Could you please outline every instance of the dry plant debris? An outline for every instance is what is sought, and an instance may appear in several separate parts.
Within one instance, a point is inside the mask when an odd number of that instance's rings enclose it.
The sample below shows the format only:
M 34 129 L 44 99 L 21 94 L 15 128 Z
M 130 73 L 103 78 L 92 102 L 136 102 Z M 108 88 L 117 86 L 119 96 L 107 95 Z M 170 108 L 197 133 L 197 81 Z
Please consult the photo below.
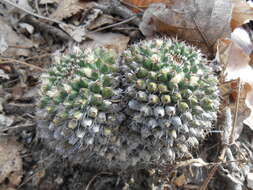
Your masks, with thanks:
M 61 0 L 63 1 L 59 1 L 58 7 L 55 12 L 50 16 L 53 18 L 59 20 L 61 20 L 68 17 L 72 16 L 85 9 L 91 9 L 94 4 L 90 2 L 86 1 L 74 0 Z
M 82 44 L 81 46 L 82 48 L 87 47 L 85 48 L 90 47 L 94 48 L 99 47 L 103 47 L 114 50 L 117 54 L 121 54 L 127 47 L 128 43 L 130 39 L 129 37 L 124 35 L 110 32 L 94 32 L 96 33 L 91 33 L 86 36 L 92 41 L 87 41 Z
M 18 186 L 21 181 L 23 173 L 22 166 L 22 160 L 20 156 L 19 152 L 21 148 L 20 144 L 19 144 L 13 139 L 9 139 L 2 137 L 1 136 L 0 145 L 0 190 L 4 184 L 5 185 L 12 187 Z M 4 183 L 4 179 L 5 180 L 9 179 L 7 184 Z
M 240 26 L 244 24 L 246 21 L 251 19 L 252 21 L 253 15 L 253 8 L 248 5 L 245 1 L 237 0 L 232 0 L 232 1 L 234 5 L 232 16 L 231 25 L 232 30 L 236 29 L 235 28 Z
M 221 37 L 229 37 L 230 33 L 230 20 L 232 12 L 232 3 L 229 1 L 220 1 L 216 0 L 212 1 L 200 1 L 193 0 L 189 1 L 170 1 L 170 4 L 164 4 L 160 3 L 151 5 L 144 13 L 142 22 L 140 25 L 140 29 L 145 36 L 152 36 L 156 32 L 161 32 L 165 33 L 174 34 L 183 39 L 190 41 L 195 41 L 204 43 L 210 47 Z
M 1 24 L 0 31 L 0 54 L 7 56 L 13 56 L 11 55 L 22 56 L 29 56 L 31 52 L 30 52 L 29 48 L 31 48 L 34 46 L 32 41 L 31 40 L 26 38 L 23 36 L 19 35 L 10 27 L 8 23 L 4 21 L 4 18 L 0 16 L 0 26 Z
M 145 176 L 145 182 L 148 186 L 139 185 L 137 189 L 152 187 L 163 189 L 199 189 L 201 185 L 203 190 L 208 188 L 212 190 L 220 189 L 222 185 L 227 185 L 223 190 L 236 190 L 246 188 L 252 188 L 253 154 L 252 142 L 253 134 L 253 82 L 252 78 L 253 48 L 252 38 L 253 24 L 253 8 L 243 0 L 218 1 L 186 0 L 178 1 L 172 0 L 43 0 L 1 0 L 0 5 L 0 55 L 0 135 L 17 136 L 20 142 L 32 149 L 30 142 L 34 142 L 34 124 L 36 120 L 34 116 L 35 102 L 37 98 L 38 79 L 41 72 L 50 66 L 52 52 L 66 52 L 76 43 L 82 48 L 102 46 L 114 50 L 119 54 L 131 43 L 159 35 L 177 36 L 178 39 L 199 45 L 206 51 L 207 55 L 213 57 L 215 53 L 218 64 L 214 65 L 221 74 L 220 92 L 223 103 L 220 110 L 222 116 L 229 108 L 231 111 L 229 129 L 218 125 L 212 134 L 221 145 L 220 147 L 213 142 L 207 142 L 203 143 L 204 150 L 195 154 L 196 158 L 180 163 L 173 168 L 167 168 L 165 173 L 166 179 L 157 177 L 164 185 L 159 185 L 153 182 L 149 176 Z M 57 164 L 48 171 L 42 168 L 43 177 L 38 180 L 36 175 L 29 176 L 38 165 L 41 154 L 35 153 L 38 149 L 29 154 L 34 155 L 22 158 L 25 167 L 22 189 L 26 190 L 35 189 L 41 190 L 45 188 L 49 190 L 62 189 L 61 183 L 57 184 L 55 179 L 62 179 L 65 189 L 108 189 L 112 183 L 118 181 L 113 175 L 108 176 L 91 173 L 89 180 L 82 176 L 83 170 L 67 166 L 61 167 Z M 4 173 L 0 173 L 0 182 L 4 178 L 9 180 L 11 184 L 0 184 L 0 190 L 14 190 L 20 182 L 22 175 L 21 159 L 19 153 L 20 148 L 18 143 L 13 140 L 6 140 L 7 144 L 0 142 L 0 169 L 4 169 Z M 143 176 L 142 173 L 133 173 L 134 181 L 131 177 L 124 181 L 124 189 L 130 189 L 135 186 Z M 224 140 L 230 135 L 233 140 L 227 146 Z M 1 165 L 8 158 L 15 165 Z M 136 32 L 141 33 L 145 36 L 131 36 Z M 98 176 L 93 182 L 92 176 Z M 62 170 L 68 171 L 66 176 Z M 245 132 L 249 137 L 245 139 Z M 218 159 L 221 154 L 223 159 Z M 225 118 L 221 117 L 221 121 Z
M 240 78 L 241 82 L 245 84 L 243 85 L 242 89 L 243 91 L 244 92 L 239 95 L 238 95 L 236 91 L 233 91 L 234 97 L 241 96 L 239 97 L 244 99 L 245 100 L 241 102 L 239 112 L 243 117 L 237 121 L 238 125 L 236 126 L 241 126 L 241 132 L 243 124 L 244 123 L 246 124 L 253 129 L 253 115 L 248 116 L 248 113 L 247 108 L 249 108 L 252 113 L 253 109 L 253 93 L 252 89 L 253 85 L 252 74 L 253 76 L 253 70 L 251 66 L 249 65 L 250 59 L 249 55 L 246 54 L 240 46 L 239 46 L 234 42 L 230 40 L 220 40 L 217 49 L 218 49 L 217 54 L 219 57 L 220 63 L 226 66 L 225 71 L 225 81 L 231 81 Z M 238 85 L 240 84 L 236 84 L 236 86 Z M 246 115 L 247 119 L 245 117 Z

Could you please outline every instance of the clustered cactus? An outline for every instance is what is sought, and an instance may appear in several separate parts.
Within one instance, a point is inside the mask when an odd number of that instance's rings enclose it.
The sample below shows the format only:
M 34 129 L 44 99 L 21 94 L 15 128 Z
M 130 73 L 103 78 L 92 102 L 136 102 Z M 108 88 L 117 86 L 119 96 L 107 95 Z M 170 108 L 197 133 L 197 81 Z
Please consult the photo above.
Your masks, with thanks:
M 38 111 L 39 120 L 38 125 L 38 134 L 46 144 L 60 154 L 72 160 L 76 160 L 85 164 L 92 164 L 98 167 L 116 169 L 124 169 L 130 167 L 146 168 L 152 165 L 159 165 L 171 162 L 191 155 L 191 148 L 197 147 L 199 143 L 211 129 L 212 122 L 216 120 L 216 114 L 219 104 L 217 80 L 206 60 L 199 51 L 183 42 L 169 39 L 154 39 L 156 40 L 143 41 L 132 46 L 124 52 L 120 60 L 113 52 L 101 48 L 92 50 L 78 51 L 62 57 L 50 68 L 48 72 L 42 75 L 41 96 Z
M 120 104 L 119 100 L 121 95 L 121 90 L 118 86 L 120 80 L 118 62 L 114 53 L 103 49 L 96 49 L 94 50 L 88 49 L 83 52 L 79 50 L 69 55 L 64 56 L 56 61 L 48 71 L 41 76 L 41 98 L 37 115 L 39 116 L 38 129 L 38 133 L 41 138 L 46 139 L 46 144 L 60 154 L 67 157 L 77 160 L 91 160 L 97 157 L 93 153 L 97 153 L 103 157 L 107 149 L 111 145 L 108 139 L 113 140 L 111 136 L 117 129 L 124 119 L 124 114 L 120 112 L 123 108 Z

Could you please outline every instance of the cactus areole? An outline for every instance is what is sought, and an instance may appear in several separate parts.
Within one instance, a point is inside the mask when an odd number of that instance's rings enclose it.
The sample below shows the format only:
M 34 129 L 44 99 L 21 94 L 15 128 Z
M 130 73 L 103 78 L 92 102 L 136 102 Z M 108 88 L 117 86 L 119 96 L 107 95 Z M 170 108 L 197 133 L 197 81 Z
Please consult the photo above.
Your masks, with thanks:
M 102 48 L 75 51 L 71 54 L 58 57 L 53 65 L 41 77 L 41 84 L 40 99 L 37 114 L 39 119 L 37 131 L 38 135 L 49 148 L 72 161 L 99 168 L 116 170 L 130 168 L 146 168 L 171 163 L 176 160 L 191 156 L 191 149 L 198 146 L 212 128 L 212 124 L 216 119 L 216 114 L 219 104 L 218 81 L 207 61 L 197 49 L 184 43 L 169 39 L 155 39 L 138 43 L 131 46 L 123 53 L 120 59 L 111 51 Z

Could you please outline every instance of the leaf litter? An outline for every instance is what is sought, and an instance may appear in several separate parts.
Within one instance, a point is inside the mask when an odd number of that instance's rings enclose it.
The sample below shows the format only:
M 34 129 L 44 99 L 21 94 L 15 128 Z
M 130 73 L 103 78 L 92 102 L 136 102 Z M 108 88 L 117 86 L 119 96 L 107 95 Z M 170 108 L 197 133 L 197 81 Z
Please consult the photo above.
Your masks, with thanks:
M 7 19 L 1 19 L 0 51 L 5 54 L 0 60 L 0 78 L 0 86 L 4 92 L 0 105 L 0 121 L 4 130 L 3 135 L 19 136 L 20 142 L 29 148 L 31 156 L 23 157 L 23 164 L 30 167 L 24 171 L 24 180 L 19 188 L 30 189 L 59 189 L 62 185 L 56 181 L 69 180 L 66 189 L 84 189 L 86 183 L 91 188 L 98 189 L 99 186 L 108 189 L 109 184 L 118 181 L 112 176 L 100 176 L 100 182 L 94 178 L 94 182 L 90 180 L 97 175 L 84 169 L 77 170 L 65 163 L 55 161 L 49 171 L 41 159 L 44 149 L 34 148 L 31 143 L 35 141 L 34 124 L 34 104 L 36 100 L 37 87 L 41 70 L 34 68 L 36 64 L 46 69 L 51 63 L 50 57 L 42 56 L 56 52 L 67 52 L 69 47 L 76 43 L 82 48 L 102 46 L 113 49 L 120 54 L 129 44 L 142 39 L 151 38 L 158 34 L 163 35 L 175 36 L 180 39 L 198 45 L 205 50 L 208 55 L 214 56 L 213 48 L 216 52 L 216 60 L 223 68 L 221 75 L 221 94 L 222 102 L 221 115 L 225 113 L 227 108 L 231 108 L 231 115 L 232 125 L 235 129 L 234 133 L 230 132 L 225 138 L 233 137 L 236 145 L 231 154 L 232 148 L 224 144 L 221 136 L 226 128 L 221 128 L 217 135 L 210 134 L 221 141 L 222 148 L 214 144 L 218 142 L 211 142 L 212 147 L 208 147 L 210 139 L 205 142 L 206 151 L 199 152 L 198 158 L 191 162 L 187 159 L 174 168 L 168 168 L 154 173 L 148 170 L 148 174 L 138 173 L 133 173 L 133 177 L 125 177 L 124 188 L 129 189 L 134 186 L 138 189 L 147 189 L 147 186 L 138 186 L 137 182 L 146 181 L 150 188 L 156 186 L 152 181 L 162 174 L 167 177 L 162 178 L 163 185 L 158 188 L 165 190 L 176 186 L 183 189 L 196 188 L 206 189 L 207 185 L 211 189 L 219 189 L 221 184 L 229 180 L 231 190 L 245 186 L 247 177 L 249 189 L 251 180 L 250 169 L 245 169 L 237 159 L 242 156 L 247 167 L 253 169 L 247 161 L 247 157 L 253 150 L 239 139 L 244 135 L 245 128 L 244 123 L 252 130 L 253 122 L 252 116 L 253 102 L 253 94 L 252 69 L 251 65 L 253 48 L 251 34 L 252 7 L 240 0 L 222 1 L 214 0 L 210 1 L 192 0 L 188 1 L 162 0 L 150 0 L 146 1 L 134 0 L 117 1 L 113 0 L 100 1 L 70 0 L 49 0 L 33 1 L 19 0 L 15 9 L 8 4 L 6 6 L 10 13 L 3 12 Z M 16 179 L 12 178 L 5 172 L 7 177 L 14 185 L 14 189 L 20 182 L 22 174 L 17 175 Z M 129 33 L 141 31 L 144 36 L 135 39 Z M 8 153 L 11 159 L 19 159 L 21 155 Z M 246 177 L 243 179 L 238 177 L 236 167 L 242 168 L 240 175 Z M 62 34 L 56 34 L 56 38 L 51 36 L 55 31 L 62 32 Z M 222 160 L 217 159 L 217 155 L 223 154 L 225 152 Z M 27 16 L 33 17 L 33 22 L 28 22 Z M 29 175 L 35 169 L 41 172 Z M 196 170 L 196 160 L 201 160 Z M 64 167 L 68 171 L 65 176 L 63 171 Z M 21 16 L 15 17 L 16 13 L 20 12 Z M 71 38 L 65 36 L 59 40 L 63 33 Z M 6 64 L 12 68 L 6 70 Z M 21 75 L 27 75 L 25 81 Z M 133 185 L 132 178 L 137 179 Z M 234 164 L 226 163 L 226 159 Z M 5 63 L 6 57 L 10 61 Z M 228 175 L 223 174 L 226 169 Z M 29 60 L 31 56 L 36 58 Z M 218 169 L 220 165 L 224 169 Z M 134 19 L 130 19 L 133 15 Z

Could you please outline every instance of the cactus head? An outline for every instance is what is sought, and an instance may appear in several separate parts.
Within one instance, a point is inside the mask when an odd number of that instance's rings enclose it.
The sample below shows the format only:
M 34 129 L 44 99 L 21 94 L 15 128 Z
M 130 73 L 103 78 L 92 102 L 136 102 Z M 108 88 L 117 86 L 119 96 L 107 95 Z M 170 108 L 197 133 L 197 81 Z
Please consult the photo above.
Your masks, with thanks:
M 212 122 L 216 120 L 216 114 L 219 104 L 218 89 L 217 85 L 218 81 L 214 75 L 211 67 L 207 65 L 207 61 L 199 51 L 183 42 L 167 39 L 157 39 L 155 40 L 143 41 L 132 46 L 124 52 L 123 58 L 122 71 L 124 74 L 123 84 L 125 89 L 125 101 L 128 106 L 126 112 L 130 118 L 127 126 L 131 130 L 135 131 L 138 137 L 142 141 L 135 141 L 139 143 L 136 149 L 138 161 L 143 162 L 151 162 L 159 164 L 172 162 L 176 159 L 191 156 L 190 152 L 192 148 L 197 146 L 204 138 L 207 133 L 211 130 Z M 151 155 L 148 157 L 142 157 L 143 153 Z
M 38 136 L 44 139 L 45 144 L 58 153 L 73 160 L 79 161 L 97 159 L 103 158 L 107 151 L 110 147 L 113 136 L 117 133 L 118 127 L 124 119 L 124 115 L 120 111 L 122 107 L 119 100 L 120 96 L 118 64 L 116 55 L 111 51 L 100 48 L 95 50 L 88 49 L 84 51 L 79 50 L 67 55 L 59 57 L 56 61 L 46 73 L 42 74 L 41 81 L 40 101 L 37 112 L 39 118 L 38 127 Z

